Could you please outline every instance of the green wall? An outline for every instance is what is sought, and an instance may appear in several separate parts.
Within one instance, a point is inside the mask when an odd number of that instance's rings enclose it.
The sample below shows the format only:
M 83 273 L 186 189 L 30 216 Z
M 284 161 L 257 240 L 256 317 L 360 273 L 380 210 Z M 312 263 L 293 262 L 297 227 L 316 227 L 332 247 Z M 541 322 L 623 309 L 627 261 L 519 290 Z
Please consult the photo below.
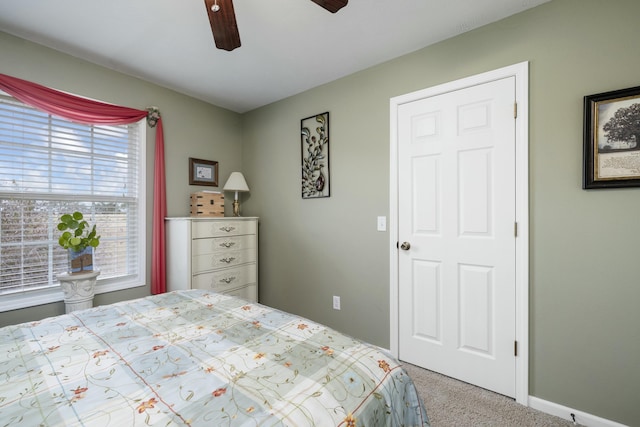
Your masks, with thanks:
M 384 347 L 389 347 L 389 234 L 376 231 L 376 215 L 389 215 L 389 101 L 391 97 L 524 61 L 530 61 L 530 395 L 624 424 L 637 425 L 640 421 L 640 331 L 640 263 L 636 261 L 639 231 L 640 189 L 582 191 L 582 99 L 586 95 L 640 85 L 640 27 L 637 23 L 640 7 L 638 0 L 555 0 L 550 3 L 243 115 L 243 164 L 252 194 L 244 205 L 244 213 L 260 216 L 260 298 L 264 303 L 299 313 Z M 330 113 L 331 198 L 300 200 L 300 119 L 326 111 Z M 342 311 L 333 311 L 331 295 L 342 296 Z
M 168 216 L 189 216 L 189 197 L 191 192 L 216 188 L 193 186 L 188 185 L 188 157 L 219 161 L 219 179 L 221 186 L 232 171 L 241 169 L 241 116 L 235 113 L 138 79 L 109 70 L 4 33 L 0 32 L 0 73 L 14 76 L 65 91 L 115 104 L 141 109 L 151 106 L 158 106 L 163 117 L 165 143 L 167 210 Z M 147 128 L 147 225 L 147 283 L 150 283 L 152 205 L 155 144 L 155 130 Z M 27 309 L 0 313 L 0 326 L 39 319 L 64 313 L 64 304 L 60 302 Z M 145 286 L 127 290 L 97 295 L 93 304 L 98 305 L 149 295 L 149 286 Z
M 389 214 L 389 98 L 445 82 L 524 61 L 530 61 L 530 395 L 624 424 L 637 425 L 640 419 L 639 397 L 640 311 L 640 264 L 635 259 L 640 189 L 582 191 L 582 100 L 585 95 L 640 85 L 639 2 L 635 0 L 555 0 L 550 3 L 254 111 L 241 116 L 176 93 L 0 33 L 0 72 L 79 94 L 137 108 L 158 105 L 165 119 L 168 212 L 170 216 L 188 215 L 188 194 L 201 188 L 188 186 L 188 156 L 220 161 L 220 183 L 234 170 L 243 170 L 252 192 L 243 195 L 242 215 L 260 215 L 260 301 L 311 318 L 378 345 L 389 348 L 389 233 L 376 231 L 376 216 Z M 303 201 L 300 197 L 300 119 L 326 111 L 331 113 L 331 198 Z M 64 312 L 62 303 L 0 314 L 0 326 Z M 147 295 L 147 287 L 97 296 L 98 304 Z M 152 188 L 153 132 L 148 132 L 148 190 Z M 331 310 L 331 295 L 342 296 L 342 311 Z M 147 239 L 150 246 L 150 217 Z

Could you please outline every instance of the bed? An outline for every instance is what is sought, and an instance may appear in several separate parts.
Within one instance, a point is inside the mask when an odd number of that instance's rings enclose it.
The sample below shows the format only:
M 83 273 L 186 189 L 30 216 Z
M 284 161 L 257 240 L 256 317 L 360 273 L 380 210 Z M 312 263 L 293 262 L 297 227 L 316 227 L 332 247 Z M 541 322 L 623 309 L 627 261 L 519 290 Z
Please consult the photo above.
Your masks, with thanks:
M 427 415 L 412 381 L 399 363 L 382 349 L 359 341 L 307 319 L 227 295 L 198 290 L 172 292 L 80 311 L 40 321 L 4 327 L 0 331 L 0 425 L 16 426 L 181 426 L 429 426 Z

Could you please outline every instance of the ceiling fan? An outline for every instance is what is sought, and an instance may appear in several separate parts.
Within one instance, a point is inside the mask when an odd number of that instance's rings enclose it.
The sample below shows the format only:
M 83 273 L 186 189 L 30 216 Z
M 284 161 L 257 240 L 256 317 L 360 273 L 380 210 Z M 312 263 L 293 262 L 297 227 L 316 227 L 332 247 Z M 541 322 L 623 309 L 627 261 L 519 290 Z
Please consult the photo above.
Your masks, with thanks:
M 229 51 L 241 46 L 239 34 L 232 0 L 205 0 L 205 4 L 207 11 L 216 46 L 217 48 Z M 343 7 L 347 5 L 348 0 L 310 0 L 332 13 L 335 13 Z

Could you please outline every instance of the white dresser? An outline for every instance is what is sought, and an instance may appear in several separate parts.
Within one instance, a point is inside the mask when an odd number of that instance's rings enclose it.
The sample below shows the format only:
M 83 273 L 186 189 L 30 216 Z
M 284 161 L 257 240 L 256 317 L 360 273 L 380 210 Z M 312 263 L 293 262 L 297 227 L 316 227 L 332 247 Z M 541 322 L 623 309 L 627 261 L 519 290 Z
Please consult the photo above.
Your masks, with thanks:
M 165 218 L 166 241 L 167 291 L 186 289 L 208 289 L 218 292 L 235 295 L 255 302 L 258 298 L 257 277 L 258 245 L 258 217 L 210 217 L 206 218 L 194 217 Z

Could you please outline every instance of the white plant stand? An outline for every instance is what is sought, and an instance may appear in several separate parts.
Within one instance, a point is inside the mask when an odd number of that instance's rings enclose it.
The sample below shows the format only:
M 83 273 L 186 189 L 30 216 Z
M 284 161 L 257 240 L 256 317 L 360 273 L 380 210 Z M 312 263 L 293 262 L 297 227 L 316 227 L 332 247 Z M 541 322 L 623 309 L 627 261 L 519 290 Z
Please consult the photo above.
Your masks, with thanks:
M 67 314 L 68 313 L 78 310 L 90 308 L 93 306 L 93 300 L 95 289 L 96 278 L 101 273 L 97 270 L 85 273 L 79 273 L 71 274 L 65 273 L 56 275 L 64 294 L 65 309 Z

